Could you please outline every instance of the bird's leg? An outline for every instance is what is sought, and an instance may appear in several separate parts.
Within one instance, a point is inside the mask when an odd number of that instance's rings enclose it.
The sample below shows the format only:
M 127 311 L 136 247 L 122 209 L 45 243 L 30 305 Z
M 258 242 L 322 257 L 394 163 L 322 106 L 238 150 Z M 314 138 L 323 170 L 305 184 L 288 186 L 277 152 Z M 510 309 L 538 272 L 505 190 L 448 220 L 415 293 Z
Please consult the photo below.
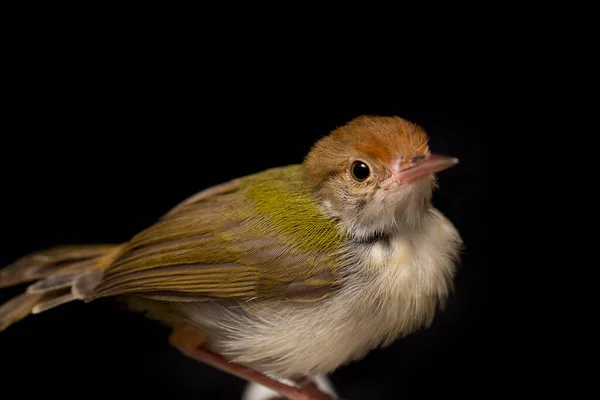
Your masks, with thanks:
M 219 355 L 203 348 L 201 344 L 205 341 L 206 337 L 194 329 L 183 325 L 174 328 L 170 336 L 170 343 L 188 357 L 192 358 L 239 377 L 245 380 L 254 382 L 264 386 L 277 392 L 291 400 L 331 400 L 331 397 L 319 391 L 316 387 L 308 386 L 307 389 L 290 386 L 268 377 L 258 372 L 235 363 L 229 362 Z
M 312 396 L 322 396 L 316 398 L 320 399 L 324 396 L 328 399 L 334 399 L 329 396 L 329 397 L 320 390 L 316 382 L 306 376 L 305 378 L 297 381 L 296 383 L 301 387 L 304 392 L 308 393 Z

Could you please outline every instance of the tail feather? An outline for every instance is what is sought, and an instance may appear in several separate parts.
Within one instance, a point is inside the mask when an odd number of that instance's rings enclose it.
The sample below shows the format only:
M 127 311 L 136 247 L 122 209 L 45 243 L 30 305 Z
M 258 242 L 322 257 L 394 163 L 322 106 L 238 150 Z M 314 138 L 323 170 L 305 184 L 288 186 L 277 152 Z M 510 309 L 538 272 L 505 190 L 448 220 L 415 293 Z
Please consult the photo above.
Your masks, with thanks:
M 27 288 L 26 292 L 12 299 L 0 306 L 0 331 L 17 322 L 31 314 L 36 314 L 77 299 L 85 299 L 101 281 L 104 269 L 111 265 L 123 250 L 124 245 L 92 245 L 90 246 L 65 246 L 42 251 L 25 256 L 12 264 L 0 270 L 0 288 L 35 281 Z
M 24 293 L 17 296 L 0 306 L 0 332 L 29 315 L 36 304 L 42 299 L 44 295 L 39 293 L 32 294 L 30 293 Z
M 27 293 L 45 293 L 55 291 L 60 289 L 69 288 L 73 285 L 73 283 L 79 274 L 75 273 L 65 274 L 54 275 L 44 279 L 38 281 L 27 287 Z
M 1 269 L 0 270 L 0 288 L 12 286 L 40 279 L 66 269 L 73 269 L 78 267 L 75 263 L 94 265 L 94 260 L 112 250 L 117 246 L 113 245 L 93 245 L 91 246 L 67 246 L 54 248 L 38 252 L 28 255 Z
M 69 302 L 75 300 L 75 298 L 72 293 L 69 291 L 63 294 L 58 294 L 46 300 L 38 301 L 31 310 L 31 314 L 37 314 L 50 309 Z

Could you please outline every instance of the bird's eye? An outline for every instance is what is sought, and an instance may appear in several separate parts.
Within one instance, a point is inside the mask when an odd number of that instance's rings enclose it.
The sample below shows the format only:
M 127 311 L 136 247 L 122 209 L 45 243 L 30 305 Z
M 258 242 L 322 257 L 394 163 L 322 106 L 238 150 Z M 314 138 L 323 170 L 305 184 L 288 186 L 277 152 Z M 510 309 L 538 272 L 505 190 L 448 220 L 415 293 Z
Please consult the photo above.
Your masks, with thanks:
M 369 177 L 370 173 L 370 169 L 369 168 L 364 162 L 360 161 L 354 161 L 352 165 L 350 170 L 353 178 L 358 181 L 361 182 L 365 180 Z

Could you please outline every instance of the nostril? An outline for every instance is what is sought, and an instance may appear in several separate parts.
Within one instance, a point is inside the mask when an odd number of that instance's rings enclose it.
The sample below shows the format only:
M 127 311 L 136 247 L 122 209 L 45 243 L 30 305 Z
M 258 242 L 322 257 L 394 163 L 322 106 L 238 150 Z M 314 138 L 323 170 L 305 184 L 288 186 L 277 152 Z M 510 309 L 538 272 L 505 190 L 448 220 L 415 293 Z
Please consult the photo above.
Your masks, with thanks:
M 424 160 L 425 158 L 425 156 L 416 156 L 411 159 L 411 162 L 416 163 Z

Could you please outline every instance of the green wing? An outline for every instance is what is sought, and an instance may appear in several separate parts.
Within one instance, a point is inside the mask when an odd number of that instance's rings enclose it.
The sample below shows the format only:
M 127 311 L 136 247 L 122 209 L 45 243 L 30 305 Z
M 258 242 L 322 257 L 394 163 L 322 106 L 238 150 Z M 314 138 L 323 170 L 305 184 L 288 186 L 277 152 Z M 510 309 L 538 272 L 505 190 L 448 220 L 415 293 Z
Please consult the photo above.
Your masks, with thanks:
M 91 298 L 127 294 L 140 294 L 148 297 L 171 301 L 192 301 L 218 299 L 276 298 L 298 300 L 316 300 L 324 297 L 339 285 L 339 272 L 345 238 L 334 221 L 323 215 L 305 183 L 304 172 L 301 164 L 269 170 L 208 189 L 182 203 L 155 224 L 133 238 L 127 245 L 122 255 L 105 271 L 103 279 Z

